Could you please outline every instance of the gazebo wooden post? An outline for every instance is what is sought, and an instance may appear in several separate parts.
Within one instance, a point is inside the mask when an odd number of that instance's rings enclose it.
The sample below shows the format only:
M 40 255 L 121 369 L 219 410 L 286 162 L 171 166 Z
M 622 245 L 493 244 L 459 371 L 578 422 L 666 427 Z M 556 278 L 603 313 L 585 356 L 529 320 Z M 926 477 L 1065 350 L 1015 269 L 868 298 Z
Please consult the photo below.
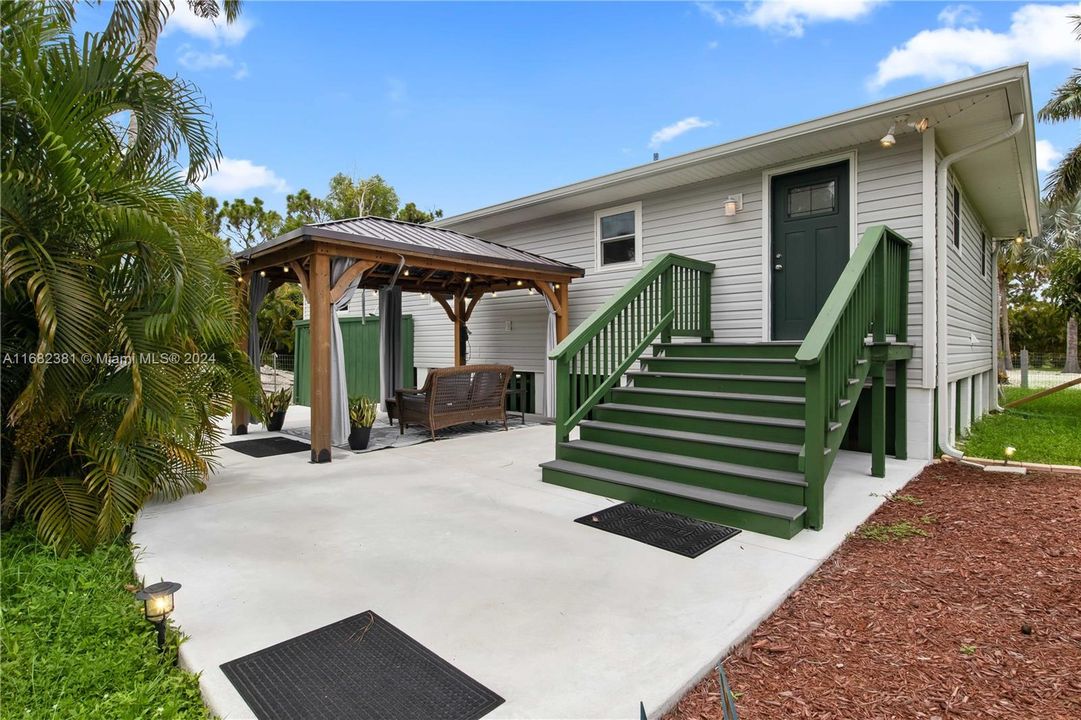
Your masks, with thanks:
M 311 264 L 307 281 L 310 294 L 310 333 L 311 425 L 311 462 L 316 463 L 331 462 L 331 401 L 330 352 L 331 314 L 330 257 L 318 248 L 311 257 Z
M 239 280 L 243 320 L 241 324 L 242 328 L 239 339 L 241 351 L 247 356 L 248 350 L 249 320 L 248 295 L 252 273 L 248 272 L 240 275 Z M 234 398 L 232 412 L 232 435 L 243 435 L 247 433 L 249 420 L 249 411 Z M 260 368 L 255 368 L 257 375 Z
M 558 307 L 556 313 L 556 339 L 557 343 L 561 342 L 566 338 L 569 333 L 569 282 L 565 281 L 559 284 L 555 292 L 558 302 Z
M 464 294 L 457 292 L 454 296 L 454 366 L 460 366 L 465 364 L 465 352 L 466 348 L 462 335 L 462 331 L 465 320 L 465 301 Z

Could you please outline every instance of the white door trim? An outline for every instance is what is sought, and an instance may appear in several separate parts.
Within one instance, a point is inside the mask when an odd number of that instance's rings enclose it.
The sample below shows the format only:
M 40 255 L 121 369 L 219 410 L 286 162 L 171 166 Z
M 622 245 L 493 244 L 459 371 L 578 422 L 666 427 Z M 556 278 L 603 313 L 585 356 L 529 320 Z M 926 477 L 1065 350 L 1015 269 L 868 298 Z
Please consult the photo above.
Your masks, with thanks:
M 762 340 L 769 343 L 772 339 L 772 265 L 770 256 L 771 252 L 771 180 L 775 176 L 845 161 L 849 161 L 849 171 L 850 257 L 860 240 L 857 234 L 857 173 L 858 151 L 854 149 L 845 152 L 816 157 L 793 163 L 767 168 L 762 172 L 762 224 L 763 234 L 761 260 L 762 284 L 762 301 L 763 321 Z

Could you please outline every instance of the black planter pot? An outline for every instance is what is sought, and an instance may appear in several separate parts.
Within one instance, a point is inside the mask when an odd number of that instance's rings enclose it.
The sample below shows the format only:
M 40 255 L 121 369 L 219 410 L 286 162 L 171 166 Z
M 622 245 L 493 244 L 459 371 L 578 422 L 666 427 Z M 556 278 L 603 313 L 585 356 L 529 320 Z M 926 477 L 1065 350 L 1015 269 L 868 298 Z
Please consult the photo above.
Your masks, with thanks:
M 371 426 L 367 427 L 352 427 L 348 439 L 350 450 L 362 450 L 366 449 L 369 443 L 371 431 Z
M 282 429 L 286 413 L 285 411 L 279 411 L 270 414 L 267 420 L 267 431 L 279 431 Z

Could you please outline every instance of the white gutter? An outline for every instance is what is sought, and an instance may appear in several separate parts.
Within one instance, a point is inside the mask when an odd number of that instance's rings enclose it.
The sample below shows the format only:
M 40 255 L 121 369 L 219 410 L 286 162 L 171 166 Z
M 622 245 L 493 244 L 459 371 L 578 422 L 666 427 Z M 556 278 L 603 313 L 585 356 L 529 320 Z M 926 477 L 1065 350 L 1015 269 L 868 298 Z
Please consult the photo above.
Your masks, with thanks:
M 1001 133 L 944 157 L 939 164 L 936 175 L 936 247 L 937 265 L 936 284 L 937 306 L 937 377 L 936 388 L 938 396 L 937 422 L 939 447 L 944 454 L 961 459 L 964 454 L 952 445 L 949 430 L 949 419 L 951 404 L 948 394 L 948 287 L 947 283 L 948 251 L 946 234 L 948 173 L 951 166 L 957 161 L 1014 137 L 1022 130 L 1025 120 L 1025 113 L 1018 113 L 1010 128 Z

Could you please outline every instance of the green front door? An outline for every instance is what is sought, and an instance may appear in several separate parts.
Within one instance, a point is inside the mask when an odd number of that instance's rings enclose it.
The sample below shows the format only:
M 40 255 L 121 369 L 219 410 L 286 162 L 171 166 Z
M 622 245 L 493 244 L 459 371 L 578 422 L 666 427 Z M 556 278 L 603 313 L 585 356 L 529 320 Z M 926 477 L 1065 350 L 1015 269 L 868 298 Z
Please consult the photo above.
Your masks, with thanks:
M 772 340 L 803 340 L 849 259 L 850 210 L 848 161 L 838 163 L 773 177 L 771 183 L 771 249 L 769 266 L 772 274 Z

